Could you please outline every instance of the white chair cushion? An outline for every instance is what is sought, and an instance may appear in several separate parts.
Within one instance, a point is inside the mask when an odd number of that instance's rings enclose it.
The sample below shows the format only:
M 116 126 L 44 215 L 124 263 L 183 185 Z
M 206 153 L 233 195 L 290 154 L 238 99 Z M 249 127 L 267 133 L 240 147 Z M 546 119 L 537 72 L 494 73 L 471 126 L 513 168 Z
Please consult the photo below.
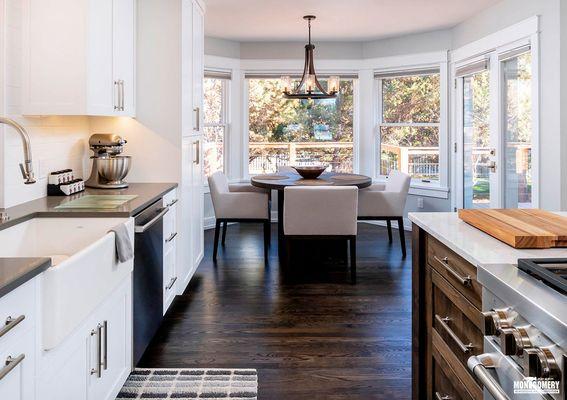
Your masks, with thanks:
M 212 202 L 216 219 L 266 219 L 269 217 L 268 208 L 268 193 L 265 191 L 257 191 L 247 187 L 244 191 L 231 191 L 227 178 L 222 172 L 214 172 L 208 179 Z M 233 190 L 244 189 L 234 185 Z
M 318 187 L 286 187 L 284 194 L 284 235 L 314 235 L 347 236 L 357 234 L 357 211 L 358 189 L 354 187 L 343 187 L 322 186 Z
M 399 217 L 403 216 L 409 190 L 411 179 L 409 175 L 396 171 L 391 171 L 387 181 L 385 185 L 373 185 L 366 190 L 361 190 L 359 194 L 358 216 L 363 217 Z

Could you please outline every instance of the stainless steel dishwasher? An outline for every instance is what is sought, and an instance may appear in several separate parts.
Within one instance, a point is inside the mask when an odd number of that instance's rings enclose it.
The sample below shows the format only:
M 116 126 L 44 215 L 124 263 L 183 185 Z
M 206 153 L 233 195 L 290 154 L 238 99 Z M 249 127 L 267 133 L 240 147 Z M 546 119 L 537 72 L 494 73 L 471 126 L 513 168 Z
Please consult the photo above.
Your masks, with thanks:
M 161 198 L 135 216 L 135 248 L 133 288 L 133 335 L 134 365 L 138 364 L 148 345 L 158 329 L 161 323 L 163 315 L 163 217 L 170 208 L 162 206 Z

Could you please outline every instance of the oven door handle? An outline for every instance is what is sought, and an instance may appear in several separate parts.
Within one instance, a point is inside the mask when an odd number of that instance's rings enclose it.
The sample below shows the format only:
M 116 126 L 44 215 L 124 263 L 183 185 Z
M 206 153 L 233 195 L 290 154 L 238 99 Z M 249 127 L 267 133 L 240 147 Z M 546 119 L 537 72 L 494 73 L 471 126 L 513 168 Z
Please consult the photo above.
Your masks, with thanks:
M 135 233 L 143 233 L 149 229 L 150 228 L 169 211 L 169 207 L 163 207 L 157 215 L 148 222 L 145 224 L 140 226 L 138 225 L 135 226 Z
M 488 354 L 482 354 L 477 356 L 472 356 L 469 358 L 467 363 L 468 367 L 481 382 L 488 392 L 493 396 L 495 400 L 511 400 L 499 383 L 492 377 L 488 371 L 488 368 L 495 368 L 491 356 Z

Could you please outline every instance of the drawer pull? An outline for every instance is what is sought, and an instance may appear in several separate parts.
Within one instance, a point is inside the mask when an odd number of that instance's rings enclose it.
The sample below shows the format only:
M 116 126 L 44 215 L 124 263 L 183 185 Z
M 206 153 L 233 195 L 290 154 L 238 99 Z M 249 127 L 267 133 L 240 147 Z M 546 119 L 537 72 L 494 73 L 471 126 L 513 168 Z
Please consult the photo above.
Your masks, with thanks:
M 165 206 L 170 207 L 172 206 L 178 202 L 178 199 L 175 199 L 173 200 Z
M 447 272 L 460 282 L 463 286 L 467 286 L 467 287 L 471 286 L 472 282 L 472 280 L 470 276 L 463 277 L 451 268 L 448 262 L 448 257 L 444 257 L 443 259 L 440 259 L 436 256 L 434 256 L 434 259 L 445 268 Z
M 5 362 L 5 366 L 0 370 L 0 380 L 1 380 L 8 374 L 20 363 L 25 359 L 25 354 L 22 354 L 15 358 L 10 357 L 12 356 L 8 356 Z
M 0 330 L 0 337 L 4 336 L 7 333 L 15 327 L 25 319 L 25 315 L 20 315 L 19 317 L 15 318 L 15 319 L 10 316 L 6 318 L 5 324 Z
M 464 344 L 451 328 L 447 324 L 452 320 L 448 317 L 443 318 L 438 315 L 435 315 L 435 318 L 442 327 L 449 335 L 451 338 L 458 346 L 464 354 L 468 354 L 474 347 L 472 343 Z
M 171 242 L 177 235 L 177 232 L 175 232 L 171 234 L 165 241 L 167 243 Z
M 168 285 L 166 286 L 166 290 L 170 290 L 173 286 L 175 283 L 177 279 L 177 277 L 173 277 L 170 281 Z
M 438 392 L 435 392 L 435 396 L 436 400 L 452 400 L 451 396 L 447 395 L 442 395 Z
M 96 368 L 92 368 L 90 372 L 91 375 L 96 375 L 97 378 L 101 378 L 102 374 L 102 332 L 103 326 L 99 323 L 96 328 L 91 331 L 91 336 L 96 336 Z

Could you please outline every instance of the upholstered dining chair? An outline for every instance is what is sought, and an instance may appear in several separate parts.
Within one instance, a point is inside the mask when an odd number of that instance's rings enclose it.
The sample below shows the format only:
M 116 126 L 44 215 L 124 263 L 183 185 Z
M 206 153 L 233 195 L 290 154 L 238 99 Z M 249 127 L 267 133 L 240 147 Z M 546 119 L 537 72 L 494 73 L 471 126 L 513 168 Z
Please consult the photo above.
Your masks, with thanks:
M 349 241 L 350 253 L 351 281 L 356 283 L 356 249 L 358 189 L 354 187 L 334 187 L 330 186 L 304 187 L 293 186 L 284 188 L 285 204 L 284 202 L 283 220 L 284 224 L 283 228 L 286 242 L 288 260 L 290 260 L 291 244 L 294 239 L 316 239 L 320 240 L 329 239 L 333 240 L 340 239 L 345 239 Z
M 373 185 L 368 188 L 360 190 L 358 202 L 358 220 L 382 220 L 387 222 L 388 235 L 390 244 L 392 241 L 392 232 L 391 221 L 397 221 L 403 257 L 406 258 L 406 250 L 403 218 L 403 214 L 409 190 L 411 179 L 409 175 L 398 171 L 392 170 L 389 175 L 385 184 L 381 184 Z
M 268 258 L 268 251 L 270 243 L 270 235 L 271 231 L 270 218 L 270 203 L 269 194 L 266 190 L 255 187 L 249 184 L 229 184 L 226 175 L 219 171 L 211 175 L 208 179 L 210 192 L 216 219 L 214 240 L 213 261 L 216 262 L 217 258 L 218 246 L 221 223 L 223 227 L 222 242 L 224 246 L 227 224 L 231 222 L 250 223 L 262 223 L 264 226 L 264 257 L 267 262 Z

